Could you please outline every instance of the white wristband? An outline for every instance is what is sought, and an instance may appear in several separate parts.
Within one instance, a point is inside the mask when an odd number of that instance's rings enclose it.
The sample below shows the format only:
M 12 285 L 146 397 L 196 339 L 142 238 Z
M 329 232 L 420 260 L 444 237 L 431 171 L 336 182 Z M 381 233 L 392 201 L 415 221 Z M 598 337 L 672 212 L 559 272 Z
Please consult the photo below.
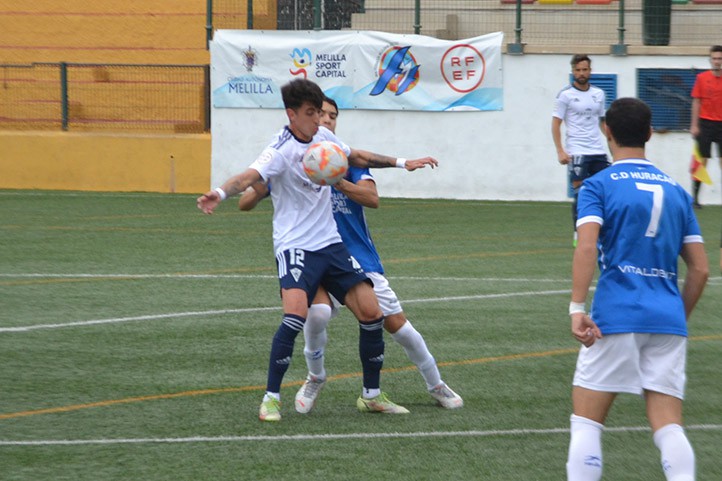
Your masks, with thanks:
M 227 194 L 226 193 L 222 188 L 218 187 L 213 190 L 218 194 L 218 195 L 221 201 L 223 201 L 227 198 Z
M 406 158 L 397 158 L 396 161 L 396 167 L 399 168 L 405 169 L 407 160 Z
M 570 315 L 578 313 L 586 313 L 585 304 L 586 303 L 570 302 L 569 307 L 569 315 Z

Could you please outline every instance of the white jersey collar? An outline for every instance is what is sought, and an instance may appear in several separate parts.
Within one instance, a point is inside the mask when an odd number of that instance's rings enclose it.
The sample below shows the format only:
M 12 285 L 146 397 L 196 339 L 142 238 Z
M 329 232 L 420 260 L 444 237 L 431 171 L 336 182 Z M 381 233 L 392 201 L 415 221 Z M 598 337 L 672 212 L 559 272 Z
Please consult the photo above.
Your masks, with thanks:
M 633 159 L 625 159 L 613 162 L 614 165 L 632 164 L 653 165 L 652 162 L 646 159 L 639 158 L 635 158 Z

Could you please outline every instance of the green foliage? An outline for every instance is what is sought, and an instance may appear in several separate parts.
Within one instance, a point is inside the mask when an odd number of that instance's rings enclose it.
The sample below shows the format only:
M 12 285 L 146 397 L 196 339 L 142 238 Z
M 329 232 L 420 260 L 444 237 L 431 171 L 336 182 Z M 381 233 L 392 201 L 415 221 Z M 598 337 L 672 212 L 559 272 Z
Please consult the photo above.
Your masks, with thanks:
M 198 213 L 193 196 L 4 191 L 0 193 L 0 449 L 2 480 L 103 480 L 294 479 L 363 480 L 375 478 L 426 480 L 448 479 L 557 480 L 564 479 L 571 380 L 578 346 L 569 334 L 567 307 L 570 287 L 571 219 L 568 204 L 552 203 L 382 199 L 382 207 L 367 214 L 389 278 L 414 326 L 423 334 L 448 384 L 465 398 L 465 408 L 452 412 L 436 407 L 403 350 L 387 336 L 387 356 L 381 384 L 392 400 L 412 410 L 410 416 L 361 415 L 354 407 L 362 383 L 357 351 L 358 325 L 344 310 L 330 324 L 326 366 L 331 377 L 314 411 L 304 416 L 293 411 L 293 396 L 306 374 L 299 345 L 282 390 L 284 419 L 275 425 L 258 422 L 257 412 L 264 389 L 270 342 L 281 316 L 271 237 L 271 205 L 264 202 L 252 213 L 239 213 L 229 200 L 211 217 Z M 720 466 L 722 379 L 719 368 L 721 295 L 718 273 L 720 207 L 708 206 L 699 212 L 714 275 L 690 325 L 686 422 L 697 457 L 700 480 L 722 479 Z M 624 430 L 646 426 L 642 399 L 622 395 L 612 411 L 605 436 L 605 479 L 645 480 L 662 478 L 656 449 L 647 430 Z

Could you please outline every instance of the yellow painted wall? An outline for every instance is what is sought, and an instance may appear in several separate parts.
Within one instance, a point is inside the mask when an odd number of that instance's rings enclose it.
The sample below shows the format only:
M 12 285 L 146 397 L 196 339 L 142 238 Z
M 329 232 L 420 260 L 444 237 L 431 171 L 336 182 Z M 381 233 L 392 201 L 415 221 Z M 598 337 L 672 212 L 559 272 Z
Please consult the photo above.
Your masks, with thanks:
M 209 64 L 209 54 L 206 49 L 207 25 L 206 0 L 36 0 L 30 1 L 0 0 L 0 63 L 21 64 L 36 62 L 181 64 Z M 246 29 L 246 1 L 226 2 L 216 1 L 213 27 Z M 276 29 L 277 2 L 271 0 L 254 0 L 254 29 Z
M 63 62 L 114 64 L 209 64 L 209 54 L 206 48 L 206 0 L 36 0 L 32 1 L 0 0 L 0 63 L 28 65 L 37 62 Z M 196 132 L 202 128 L 201 118 L 192 117 L 165 134 L 119 134 L 79 132 L 82 127 L 74 125 L 75 132 L 45 131 L 0 131 L 0 188 L 199 193 L 207 190 L 210 183 L 210 134 L 172 134 L 172 132 Z M 31 109 L 26 118 L 49 118 L 48 125 L 16 125 L 4 124 L 9 129 L 58 129 L 59 108 L 57 72 L 50 72 L 48 78 L 12 71 L 11 76 L 16 79 L 29 75 L 33 89 L 26 89 L 31 98 L 17 97 L 0 98 L 2 102 L 22 102 Z M 228 2 L 216 1 L 215 28 L 246 28 L 246 2 Z M 276 3 L 272 0 L 254 0 L 254 24 L 256 29 L 276 29 Z M 123 90 L 107 98 L 95 92 L 107 105 L 126 104 Z M 71 118 L 82 118 L 89 106 L 70 101 Z M 184 107 L 202 113 L 198 104 L 203 93 L 200 89 Z M 113 115 L 95 112 L 96 117 L 115 119 Z M 157 118 L 168 118 L 167 113 L 159 112 Z M 53 69 L 37 66 L 29 70 Z
M 201 193 L 208 190 L 210 183 L 210 162 L 211 140 L 209 134 L 157 135 L 95 134 L 59 132 L 0 132 L 0 189 L 38 189 L 124 192 L 133 191 L 154 192 Z

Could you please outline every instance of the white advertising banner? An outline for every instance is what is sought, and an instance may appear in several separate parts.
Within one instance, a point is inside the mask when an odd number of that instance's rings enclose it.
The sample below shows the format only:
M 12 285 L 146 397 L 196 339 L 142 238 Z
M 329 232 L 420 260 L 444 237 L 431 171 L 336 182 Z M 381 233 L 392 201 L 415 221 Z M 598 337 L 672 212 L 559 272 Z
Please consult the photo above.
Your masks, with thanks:
M 334 99 L 342 109 L 407 110 L 424 111 L 479 110 L 503 110 L 501 45 L 504 34 L 500 32 L 463 40 L 449 41 L 418 35 L 403 35 L 369 31 L 283 31 L 217 30 L 211 45 L 211 68 L 212 102 L 214 108 L 283 108 L 279 87 L 296 77 L 306 78 L 317 83 L 326 95 Z

